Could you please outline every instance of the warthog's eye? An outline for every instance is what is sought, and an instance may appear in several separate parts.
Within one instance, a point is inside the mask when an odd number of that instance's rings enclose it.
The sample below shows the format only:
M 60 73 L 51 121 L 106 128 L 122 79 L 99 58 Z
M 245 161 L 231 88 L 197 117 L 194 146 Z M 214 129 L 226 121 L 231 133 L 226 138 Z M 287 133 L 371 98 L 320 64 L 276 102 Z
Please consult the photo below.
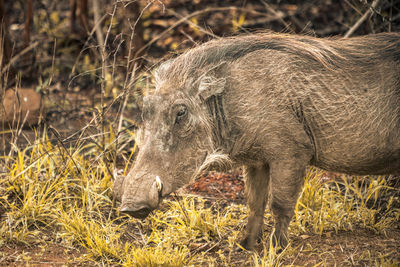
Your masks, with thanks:
M 176 116 L 175 123 L 177 124 L 181 122 L 186 116 L 187 114 L 187 107 L 183 105 L 180 105 L 177 111 Z

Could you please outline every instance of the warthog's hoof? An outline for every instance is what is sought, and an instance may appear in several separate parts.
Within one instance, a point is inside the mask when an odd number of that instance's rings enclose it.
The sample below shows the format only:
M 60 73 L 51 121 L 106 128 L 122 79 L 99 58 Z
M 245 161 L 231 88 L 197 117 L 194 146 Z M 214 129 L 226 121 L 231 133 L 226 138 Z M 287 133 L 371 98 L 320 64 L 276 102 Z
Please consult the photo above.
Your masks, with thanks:
M 278 237 L 274 234 L 272 237 L 272 244 L 275 249 L 276 247 L 276 253 L 281 253 L 288 245 L 288 239 L 281 235 L 282 236 Z
M 245 250 L 252 251 L 255 249 L 256 245 L 257 244 L 261 243 L 262 239 L 262 235 L 260 234 L 257 238 L 256 240 L 250 240 L 252 239 L 248 236 L 247 236 L 240 241 L 240 245 L 236 247 L 235 251 L 240 251 Z M 288 239 L 282 236 L 277 238 L 274 234 L 272 237 L 272 246 L 276 249 L 276 253 L 281 253 L 288 245 Z
M 259 244 L 262 240 L 262 234 L 260 233 L 256 239 L 257 240 L 251 240 L 253 239 L 249 236 L 247 236 L 241 240 L 239 244 L 241 245 L 236 248 L 236 251 L 240 251 L 244 249 L 247 250 L 251 251 L 255 249 L 256 244 Z
M 255 244 L 250 244 L 255 242 L 249 242 L 248 238 L 244 238 L 243 240 L 239 242 L 239 246 L 237 246 L 235 250 L 237 251 L 241 251 L 246 250 L 250 251 L 254 250 L 255 246 Z

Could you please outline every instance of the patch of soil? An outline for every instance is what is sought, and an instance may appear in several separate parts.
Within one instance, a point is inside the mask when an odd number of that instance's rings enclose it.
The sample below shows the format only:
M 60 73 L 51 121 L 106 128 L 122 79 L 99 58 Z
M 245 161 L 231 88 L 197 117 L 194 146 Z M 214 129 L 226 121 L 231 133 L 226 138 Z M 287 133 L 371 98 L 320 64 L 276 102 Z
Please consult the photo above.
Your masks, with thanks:
M 305 266 L 313 266 L 322 262 L 330 266 L 380 266 L 385 265 L 381 258 L 389 258 L 393 261 L 400 263 L 400 230 L 391 229 L 386 234 L 382 234 L 366 229 L 355 229 L 352 231 L 327 232 L 322 235 L 318 235 L 314 234 L 291 237 L 292 247 L 300 247 L 298 254 L 284 260 L 285 264 Z
M 389 259 L 392 264 L 400 264 L 400 231 L 396 230 L 392 231 L 386 235 L 377 233 L 367 229 L 356 229 L 353 231 L 327 232 L 322 235 L 314 234 L 304 234 L 300 236 L 290 236 L 291 245 L 288 249 L 296 248 L 296 253 L 287 254 L 279 260 L 279 265 L 288 266 L 387 266 L 390 262 L 385 262 L 382 258 Z M 231 262 L 232 266 L 255 266 L 253 259 L 250 255 L 254 252 L 238 250 L 240 251 L 224 251 L 225 254 L 230 254 Z M 268 259 L 268 255 L 264 255 L 264 246 L 269 244 L 260 242 L 256 248 L 255 251 L 260 259 Z M 218 258 L 217 252 L 219 249 L 226 250 L 226 248 L 218 247 L 207 252 L 211 254 L 215 254 L 215 258 Z M 263 233 L 268 243 L 270 232 L 270 228 Z
M 90 262 L 82 262 L 77 259 L 85 253 L 84 249 L 69 248 L 58 244 L 32 245 L 14 244 L 0 245 L 0 266 L 39 266 L 43 267 L 52 266 L 90 266 Z
M 239 202 L 244 202 L 244 182 L 242 172 L 240 169 L 227 173 L 211 172 L 195 180 L 194 182 L 183 188 L 182 192 L 191 194 L 190 193 L 202 196 L 207 198 L 231 200 Z

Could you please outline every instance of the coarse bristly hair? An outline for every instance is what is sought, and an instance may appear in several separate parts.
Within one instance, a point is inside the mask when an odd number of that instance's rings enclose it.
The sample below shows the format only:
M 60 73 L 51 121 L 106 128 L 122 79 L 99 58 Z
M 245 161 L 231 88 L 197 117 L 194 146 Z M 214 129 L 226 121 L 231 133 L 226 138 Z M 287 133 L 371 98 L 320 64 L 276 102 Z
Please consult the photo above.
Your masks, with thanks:
M 221 62 L 234 61 L 252 52 L 259 50 L 272 50 L 279 51 L 294 55 L 304 59 L 307 58 L 317 63 L 326 68 L 333 68 L 344 65 L 348 62 L 357 61 L 361 59 L 369 58 L 369 62 L 373 63 L 376 57 L 382 57 L 395 56 L 397 60 L 400 60 L 399 49 L 399 44 L 393 41 L 400 37 L 396 33 L 385 35 L 378 37 L 380 42 L 371 42 L 367 40 L 372 37 L 366 36 L 346 39 L 330 38 L 316 38 L 309 36 L 302 36 L 278 33 L 260 33 L 256 34 L 242 35 L 214 40 L 208 42 L 190 50 L 177 58 L 171 59 L 164 63 L 157 69 L 155 77 L 157 82 L 169 80 L 174 78 L 180 81 L 184 85 L 188 81 L 193 82 L 190 78 L 197 72 L 203 72 L 208 69 L 213 68 Z

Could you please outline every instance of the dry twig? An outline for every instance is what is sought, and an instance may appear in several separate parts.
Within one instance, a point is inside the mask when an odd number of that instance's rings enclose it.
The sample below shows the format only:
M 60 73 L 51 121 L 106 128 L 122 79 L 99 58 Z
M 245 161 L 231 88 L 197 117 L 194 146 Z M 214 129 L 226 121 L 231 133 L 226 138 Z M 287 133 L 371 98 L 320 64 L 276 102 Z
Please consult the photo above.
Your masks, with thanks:
M 369 17 L 370 17 L 376 8 L 380 1 L 381 0 L 374 0 L 370 7 L 369 8 L 357 22 L 348 30 L 344 36 L 346 38 L 350 37 L 354 32 L 356 30 L 357 30 L 360 25 Z

